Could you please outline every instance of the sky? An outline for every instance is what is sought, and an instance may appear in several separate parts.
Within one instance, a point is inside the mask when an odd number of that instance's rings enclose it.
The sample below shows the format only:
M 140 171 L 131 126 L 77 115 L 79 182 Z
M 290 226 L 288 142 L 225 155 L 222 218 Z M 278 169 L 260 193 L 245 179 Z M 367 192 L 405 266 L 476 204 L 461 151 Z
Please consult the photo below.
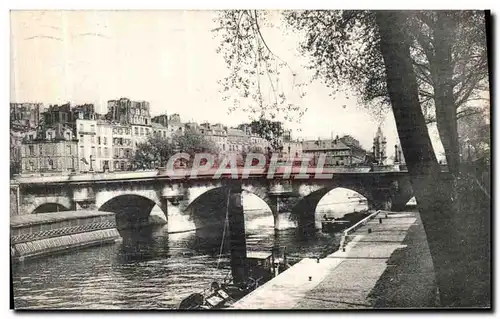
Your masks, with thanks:
M 220 40 L 212 30 L 217 27 L 213 20 L 217 14 L 212 11 L 12 11 L 11 16 L 11 102 L 41 102 L 45 104 L 78 103 L 94 103 L 99 113 L 105 113 L 107 100 L 125 97 L 135 100 L 149 100 L 152 115 L 180 113 L 182 121 L 210 122 L 234 125 L 248 121 L 248 114 L 241 112 L 227 112 L 233 104 L 223 101 L 218 82 L 228 73 L 221 54 L 215 53 Z M 370 149 L 377 128 L 380 124 L 388 142 L 388 155 L 393 156 L 394 144 L 398 143 L 397 132 L 392 112 L 388 113 L 383 121 L 376 120 L 366 110 L 356 104 L 356 97 L 347 93 L 332 94 L 331 90 L 318 80 L 309 84 L 306 89 L 307 95 L 301 100 L 292 88 L 291 77 L 284 75 L 281 81 L 291 100 L 302 108 L 308 108 L 300 123 L 287 123 L 294 137 L 307 139 L 328 138 L 337 135 L 349 134 L 357 138 L 366 149 Z M 280 22 L 278 11 L 271 14 L 275 27 L 262 29 L 267 43 L 278 56 L 289 64 L 301 82 L 309 82 L 312 72 L 305 68 L 309 58 L 300 55 L 297 49 L 302 36 L 295 32 L 287 32 Z M 443 152 L 434 127 L 429 131 L 438 156 Z

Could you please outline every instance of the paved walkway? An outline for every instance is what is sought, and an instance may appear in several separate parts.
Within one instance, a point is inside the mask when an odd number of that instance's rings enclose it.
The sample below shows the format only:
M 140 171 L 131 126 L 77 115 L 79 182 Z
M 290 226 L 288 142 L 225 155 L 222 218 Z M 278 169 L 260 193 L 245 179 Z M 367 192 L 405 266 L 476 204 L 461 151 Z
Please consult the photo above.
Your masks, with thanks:
M 340 309 L 430 307 L 435 305 L 435 292 L 434 273 L 426 238 L 418 213 L 389 213 L 386 219 L 384 213 L 379 215 L 382 219 L 382 223 L 376 218 L 357 230 L 354 238 L 347 246 L 345 252 L 338 251 L 317 262 L 315 259 L 305 259 L 234 304 L 232 308 L 241 309 Z

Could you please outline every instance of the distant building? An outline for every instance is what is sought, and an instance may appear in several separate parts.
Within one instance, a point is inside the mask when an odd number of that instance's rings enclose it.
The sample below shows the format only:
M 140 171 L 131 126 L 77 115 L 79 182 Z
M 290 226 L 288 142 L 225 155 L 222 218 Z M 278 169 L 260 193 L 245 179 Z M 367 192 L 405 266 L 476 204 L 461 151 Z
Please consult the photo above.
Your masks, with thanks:
M 68 103 L 61 105 L 50 105 L 47 110 L 43 113 L 43 124 L 47 127 L 60 124 L 73 128 L 75 124 L 70 104 Z
M 319 158 L 322 154 L 326 154 L 325 165 L 335 166 L 357 165 L 364 162 L 366 153 L 361 149 L 354 146 L 348 146 L 338 136 L 334 139 L 302 141 L 302 150 L 303 154 L 312 160 L 313 164 L 317 164 Z
M 303 149 L 302 142 L 296 141 L 284 141 L 283 144 L 282 157 L 285 158 L 292 158 L 301 157 L 303 152 Z
M 152 124 L 152 131 L 154 136 L 160 137 L 166 139 L 169 137 L 169 132 L 167 127 L 160 123 L 154 122 Z
M 21 173 L 25 174 L 36 173 L 74 172 L 79 170 L 78 155 L 78 141 L 73 134 L 73 128 L 61 124 L 57 124 L 47 128 L 44 132 L 45 135 L 40 133 L 44 131 L 37 131 L 36 138 L 25 138 L 22 143 L 21 148 Z M 34 134 L 29 136 L 35 136 Z
M 106 122 L 99 120 L 86 120 L 78 119 L 76 121 L 76 125 L 78 144 L 78 151 L 81 171 L 97 171 L 114 170 L 111 164 L 112 158 L 112 149 L 111 145 L 112 137 L 112 125 Z
M 132 101 L 127 98 L 121 98 L 117 100 L 112 100 L 108 101 L 108 112 L 106 117 L 109 121 L 118 123 L 124 125 L 128 124 L 137 125 L 143 125 L 150 126 L 151 122 L 150 109 L 149 102 L 143 101 Z
M 134 155 L 133 150 L 132 130 L 130 125 L 112 124 L 112 132 L 113 162 L 112 166 L 115 171 L 121 170 L 122 171 L 131 169 L 132 161 Z
M 80 119 L 91 120 L 96 120 L 97 118 L 97 113 L 95 112 L 95 108 L 93 104 L 84 104 L 82 105 L 78 105 L 71 109 L 72 116 L 74 120 Z
M 373 147 L 372 145 L 373 152 L 374 162 L 380 165 L 384 165 L 386 164 L 387 154 L 386 146 L 387 143 L 386 138 L 383 134 L 381 129 L 380 126 L 379 126 L 373 141 Z
M 181 121 L 180 115 L 176 113 L 170 116 L 168 120 L 168 127 L 167 125 L 169 138 L 170 138 L 175 134 L 183 134 L 185 130 L 185 126 Z
M 29 129 L 34 129 L 38 127 L 40 123 L 41 119 L 41 115 L 43 111 L 43 103 L 10 103 L 10 122 L 12 127 L 13 125 L 20 129 L 24 128 Z
M 167 128 L 169 123 L 169 120 L 168 115 L 164 114 L 162 115 L 156 116 L 151 118 L 152 123 L 156 123 L 160 124 L 164 127 Z
M 204 123 L 200 125 L 200 133 L 208 140 L 212 141 L 217 148 L 220 153 L 226 152 L 228 148 L 227 128 L 221 124 L 216 124 L 212 125 L 209 123 Z

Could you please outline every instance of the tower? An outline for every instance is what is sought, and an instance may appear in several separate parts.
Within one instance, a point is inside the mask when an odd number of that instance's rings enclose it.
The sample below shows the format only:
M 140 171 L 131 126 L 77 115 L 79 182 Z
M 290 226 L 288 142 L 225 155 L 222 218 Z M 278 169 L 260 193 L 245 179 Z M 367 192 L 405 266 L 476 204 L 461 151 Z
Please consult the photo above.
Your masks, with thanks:
M 387 157 L 386 146 L 387 143 L 386 138 L 383 134 L 380 126 L 379 126 L 374 139 L 373 144 L 373 148 L 374 158 L 377 164 L 382 165 L 384 165 Z

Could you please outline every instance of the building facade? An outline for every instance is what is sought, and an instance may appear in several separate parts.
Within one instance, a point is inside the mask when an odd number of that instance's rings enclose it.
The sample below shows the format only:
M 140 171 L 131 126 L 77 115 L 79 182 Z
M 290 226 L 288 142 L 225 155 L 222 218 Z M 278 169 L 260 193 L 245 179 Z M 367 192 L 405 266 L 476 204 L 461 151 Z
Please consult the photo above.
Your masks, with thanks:
M 29 129 L 36 129 L 40 124 L 43 111 L 43 103 L 10 103 L 10 119 L 11 125 L 15 125 Z
M 112 124 L 112 155 L 113 161 L 112 165 L 114 171 L 121 171 L 128 170 L 132 169 L 133 149 L 134 148 L 133 143 L 132 128 L 130 125 Z
M 24 139 L 21 146 L 21 173 L 25 174 L 42 173 L 66 173 L 79 171 L 78 150 L 78 141 L 73 134 L 72 128 L 62 125 L 58 125 L 55 127 L 51 127 L 46 130 L 45 134 L 38 134 L 37 138 L 33 139 Z
M 147 125 L 151 125 L 150 107 L 149 102 L 145 101 L 132 101 L 127 98 L 121 98 L 117 100 L 112 100 L 108 101 L 108 108 L 107 119 L 112 122 L 116 122 L 122 124 Z
M 334 139 L 316 140 L 302 141 L 302 149 L 304 156 L 308 156 L 313 164 L 317 164 L 319 158 L 322 154 L 326 154 L 325 165 L 330 166 L 345 166 L 358 165 L 364 163 L 365 159 L 365 153 L 363 150 L 360 155 L 357 149 L 351 146 L 346 145 L 338 136 Z

